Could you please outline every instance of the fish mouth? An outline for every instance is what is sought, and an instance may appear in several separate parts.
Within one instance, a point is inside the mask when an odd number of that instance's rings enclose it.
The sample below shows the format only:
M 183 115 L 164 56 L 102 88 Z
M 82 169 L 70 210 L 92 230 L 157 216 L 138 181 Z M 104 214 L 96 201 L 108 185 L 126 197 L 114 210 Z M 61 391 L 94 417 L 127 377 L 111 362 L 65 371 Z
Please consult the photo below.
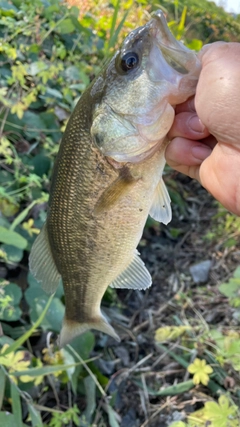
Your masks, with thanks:
M 160 50 L 165 60 L 170 66 L 173 70 L 177 71 L 180 75 L 192 75 L 198 77 L 201 68 L 200 61 L 196 58 L 196 54 L 185 46 L 182 43 L 175 39 L 168 26 L 164 14 L 162 10 L 158 10 L 152 14 L 152 18 L 148 23 L 150 34 Z

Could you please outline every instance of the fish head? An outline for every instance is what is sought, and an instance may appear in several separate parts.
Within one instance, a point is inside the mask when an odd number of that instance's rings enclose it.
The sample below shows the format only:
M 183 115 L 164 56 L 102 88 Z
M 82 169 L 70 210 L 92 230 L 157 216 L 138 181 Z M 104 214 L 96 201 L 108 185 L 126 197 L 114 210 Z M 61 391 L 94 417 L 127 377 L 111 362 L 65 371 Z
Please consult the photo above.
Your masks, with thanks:
M 91 133 L 95 143 L 104 156 L 108 157 L 117 162 L 128 162 L 137 163 L 152 155 L 159 147 L 164 140 L 173 122 L 175 113 L 174 109 L 177 104 L 184 102 L 187 98 L 195 93 L 197 83 L 201 67 L 200 62 L 195 53 L 176 40 L 170 31 L 162 11 L 158 10 L 147 24 L 132 31 L 126 38 L 121 47 L 112 58 L 99 77 L 94 82 L 91 88 L 91 95 L 95 103 Z

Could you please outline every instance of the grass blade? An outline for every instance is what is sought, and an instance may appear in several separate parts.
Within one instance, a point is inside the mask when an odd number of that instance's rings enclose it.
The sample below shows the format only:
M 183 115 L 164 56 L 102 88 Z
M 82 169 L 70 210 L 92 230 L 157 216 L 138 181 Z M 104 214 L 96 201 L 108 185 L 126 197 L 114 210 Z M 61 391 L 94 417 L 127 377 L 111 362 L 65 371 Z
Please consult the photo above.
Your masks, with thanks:
M 6 380 L 6 376 L 4 372 L 3 373 L 3 368 L 2 370 L 0 366 L 0 411 L 1 409 L 4 397 L 5 388 Z
M 120 32 L 123 26 L 129 12 L 129 8 L 125 13 L 117 28 L 114 32 L 112 37 L 110 37 L 108 45 L 108 50 L 113 47 L 114 47 L 118 38 Z
M 15 371 L 10 374 L 14 376 L 18 377 L 26 375 L 32 377 L 43 376 L 52 374 L 59 371 L 67 371 L 67 370 L 77 366 L 86 364 L 94 360 L 95 360 L 95 358 L 91 358 L 91 359 L 70 364 L 52 365 L 45 366 L 41 367 L 31 368 L 21 371 Z
M 91 423 L 93 414 L 96 408 L 96 384 L 91 376 L 87 376 L 84 380 L 85 392 L 86 390 L 86 396 L 87 406 L 84 412 L 85 417 L 88 423 Z
M 111 46 L 111 41 L 113 37 L 115 29 L 117 18 L 119 12 L 120 6 L 120 1 L 122 0 L 117 0 L 116 6 L 114 8 L 114 13 L 112 19 L 111 27 L 110 32 L 110 37 L 109 39 L 108 50 Z
M 207 385 L 208 389 L 211 390 L 212 393 L 218 395 L 221 393 L 225 393 L 226 390 L 214 381 L 211 379 L 210 379 Z
M 32 202 L 31 203 L 31 204 L 24 209 L 15 219 L 12 223 L 9 229 L 12 231 L 16 228 L 16 226 L 20 224 L 26 217 L 31 208 L 37 203 L 37 200 L 36 200 Z
M 107 405 L 108 419 L 110 427 L 120 427 L 120 424 L 118 423 L 117 416 L 118 415 L 108 403 Z
M 163 345 L 158 343 L 157 342 L 157 346 L 163 350 L 166 354 L 168 354 L 182 366 L 185 368 L 187 368 L 189 364 L 185 359 L 181 357 L 176 355 L 175 353 L 170 350 L 166 349 L 168 348 Z
M 108 54 L 110 49 L 114 47 L 118 38 L 120 32 L 129 13 L 132 2 L 128 5 L 128 7 L 123 16 L 118 26 L 116 27 L 117 18 L 119 13 L 120 7 L 120 0 L 118 0 L 114 9 L 114 13 L 112 19 L 111 27 L 110 31 L 110 35 L 109 40 L 106 46 L 106 54 Z
M 18 389 L 16 385 L 12 380 L 10 384 L 11 396 L 11 400 L 12 410 L 15 420 L 16 425 L 21 426 L 22 426 L 22 412 L 20 395 Z
M 195 386 L 192 380 L 187 380 L 189 381 L 182 382 L 172 386 L 170 386 L 162 390 L 158 391 L 156 391 L 152 389 L 147 387 L 148 394 L 151 396 L 173 396 L 181 394 L 188 391 L 194 387 L 196 387 Z M 143 388 L 142 383 L 139 381 L 133 381 L 141 388 Z
M 31 422 L 32 427 L 43 427 L 43 425 L 40 413 L 37 410 L 34 406 L 29 403 L 28 404 L 28 408 L 32 423 Z
M 181 33 L 184 29 L 186 18 L 187 10 L 187 6 L 184 6 L 183 12 L 182 13 L 180 22 L 178 26 L 178 29 Z

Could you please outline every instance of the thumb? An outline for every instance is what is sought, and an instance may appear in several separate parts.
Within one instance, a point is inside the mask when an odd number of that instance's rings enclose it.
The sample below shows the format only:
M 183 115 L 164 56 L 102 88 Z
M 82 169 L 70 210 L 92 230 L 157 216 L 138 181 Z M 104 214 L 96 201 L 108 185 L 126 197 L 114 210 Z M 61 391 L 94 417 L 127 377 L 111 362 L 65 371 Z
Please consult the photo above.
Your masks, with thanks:
M 221 42 L 209 45 L 202 49 L 200 56 L 202 63 L 202 69 L 196 91 L 195 104 L 196 110 L 199 117 L 203 123 L 208 129 L 211 134 L 215 136 L 217 140 L 232 144 L 240 144 L 239 140 L 240 130 L 239 114 L 240 108 L 240 81 L 239 77 L 240 61 L 240 43 L 227 43 Z

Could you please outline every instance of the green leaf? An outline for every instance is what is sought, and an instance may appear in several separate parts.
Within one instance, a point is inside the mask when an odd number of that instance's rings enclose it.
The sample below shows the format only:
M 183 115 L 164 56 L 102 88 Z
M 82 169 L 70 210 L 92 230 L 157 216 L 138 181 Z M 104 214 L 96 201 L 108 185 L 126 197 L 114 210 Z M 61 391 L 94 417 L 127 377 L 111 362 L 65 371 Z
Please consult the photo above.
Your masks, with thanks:
M 35 138 L 39 137 L 40 131 L 42 131 L 42 129 L 45 129 L 45 125 L 42 119 L 41 118 L 40 114 L 37 114 L 30 111 L 26 111 L 23 116 L 21 120 L 22 125 L 23 123 L 24 128 L 24 132 L 27 137 L 31 138 Z
M 51 20 L 52 16 L 55 13 L 53 12 L 59 13 L 60 11 L 60 3 L 59 5 L 57 4 L 53 4 L 47 7 L 44 7 L 43 11 L 42 12 L 47 19 L 50 20 Z
M 12 338 L 12 341 L 8 344 L 10 344 L 14 341 L 13 340 L 17 339 L 21 336 L 26 332 L 26 330 L 30 329 L 31 326 L 28 324 L 25 326 L 16 326 L 12 327 L 9 323 L 6 323 L 2 322 L 2 327 L 4 334 L 5 339 L 6 337 L 7 336 Z M 0 340 L 0 342 L 2 345 L 1 341 L 1 337 Z
M 0 337 L 0 348 L 2 348 L 5 344 L 12 345 L 14 342 L 15 341 L 11 338 L 5 335 L 4 335 Z
M 4 295 L 6 295 L 10 296 L 12 301 L 11 302 L 12 305 L 18 305 L 22 297 L 22 292 L 21 288 L 17 285 L 13 283 L 8 283 L 10 284 L 4 285 L 3 289 L 4 291 Z
M 22 297 L 22 292 L 20 288 L 20 287 L 13 283 L 9 283 L 9 284 L 2 286 L 1 287 L 4 292 L 3 296 L 1 296 L 0 301 L 1 302 L 0 307 L 0 317 L 2 320 L 9 321 L 14 321 L 18 320 L 21 316 L 22 312 L 18 305 Z M 5 307 L 4 300 L 7 297 L 9 297 L 9 302 L 7 302 Z
M 45 97 L 55 98 L 61 100 L 63 97 L 62 93 L 58 90 L 53 88 L 48 87 L 46 90 L 45 95 Z
M 16 321 L 20 319 L 22 314 L 22 310 L 18 307 L 8 307 L 10 308 L 6 308 L 3 313 L 2 313 L 0 317 L 2 320 L 9 321 Z
M 0 412 L 0 426 L 9 427 L 20 427 L 22 426 L 22 422 L 20 425 L 16 423 L 14 415 L 6 411 L 7 412 Z
M 6 376 L 2 368 L 0 366 L 0 410 L 1 410 L 4 397 L 5 389 L 6 380 Z
M 80 69 L 76 65 L 72 65 L 68 67 L 64 70 L 64 76 L 67 80 L 69 82 L 76 81 L 80 79 Z
M 157 342 L 161 342 L 175 340 L 180 336 L 189 332 L 193 329 L 189 326 L 182 325 L 178 326 L 170 325 L 169 325 L 162 327 L 158 328 L 155 332 L 155 339 Z
M 62 353 L 64 357 L 64 361 L 65 365 L 69 365 L 69 366 L 75 363 L 75 360 L 71 353 L 64 348 L 62 349 Z M 71 380 L 72 377 L 75 371 L 75 367 L 70 367 L 72 368 L 67 368 L 66 371 L 69 379 Z
M 72 347 L 78 355 L 79 354 L 82 359 L 85 360 L 88 358 L 94 347 L 95 343 L 95 338 L 94 334 L 91 331 L 87 331 L 78 337 L 78 339 L 73 341 L 69 346 L 70 350 Z
M 41 325 L 43 330 L 51 330 L 56 332 L 60 332 L 63 318 L 64 314 L 65 308 L 63 304 L 59 298 L 54 297 L 51 303 L 48 311 Z M 32 287 L 28 288 L 25 292 L 25 297 L 30 307 L 30 317 L 32 322 L 36 321 L 39 316 L 44 308 L 48 299 L 48 297 L 44 292 L 38 284 L 38 288 L 34 288 Z
M 39 155 L 34 156 L 29 163 L 29 164 L 33 166 L 34 168 L 33 172 L 37 175 L 41 177 L 43 177 L 44 174 L 47 175 L 49 171 L 51 166 L 51 162 L 50 158 L 42 154 L 37 154 Z
M 86 395 L 87 406 L 84 412 L 85 417 L 88 423 L 91 423 L 93 414 L 96 408 L 96 384 L 92 377 L 90 376 L 88 376 L 84 378 L 84 384 Z
M 37 62 L 32 62 L 28 67 L 28 75 L 34 76 L 38 74 L 40 72 L 47 69 L 48 68 L 47 63 L 44 63 L 44 61 L 35 61 Z
M 9 228 L 10 226 L 10 222 L 5 218 L 0 216 L 0 226 L 2 226 L 6 228 Z
M 240 279 L 240 266 L 238 267 L 237 268 L 234 273 L 233 276 L 234 278 L 239 279 Z
M 35 43 L 33 43 L 29 48 L 29 53 L 39 54 L 38 53 L 40 52 L 41 48 L 41 46 Z
M 239 278 L 231 278 L 228 283 L 224 283 L 219 286 L 219 289 L 221 293 L 229 298 L 231 298 L 237 295 L 237 292 L 240 288 L 240 282 Z
M 16 384 L 11 381 L 11 387 L 10 385 L 11 393 L 11 399 L 12 409 L 16 424 L 20 426 L 21 426 L 22 422 L 22 413 L 20 395 L 18 389 L 16 385 Z
M 20 249 L 24 249 L 26 248 L 28 243 L 27 240 L 18 233 L 16 232 L 1 226 L 0 227 L 0 242 L 5 243 L 9 245 L 11 245 Z
M 9 346 L 1 356 L 5 356 L 10 353 L 16 351 L 32 334 L 38 327 L 42 322 L 48 310 L 50 304 L 51 304 L 53 298 L 53 294 L 49 299 L 45 307 L 40 316 L 33 326 L 22 336 Z
M 201 40 L 197 39 L 192 39 L 188 44 L 187 42 L 187 47 L 192 50 L 194 50 L 198 52 L 202 47 L 203 43 Z
M 2 0 L 0 2 L 0 10 L 5 11 L 9 11 L 18 12 L 18 10 L 14 5 L 9 2 Z
M 28 272 L 27 279 L 27 281 L 30 287 L 32 287 L 39 288 L 40 286 L 40 284 L 31 273 L 32 272 Z
M 13 263 L 19 263 L 23 257 L 23 250 L 19 248 L 7 244 L 3 244 L 1 248 L 1 249 L 6 253 L 8 262 Z
M 71 18 L 67 18 L 60 22 L 60 23 L 57 27 L 57 31 L 61 33 L 62 34 L 66 34 L 71 33 L 75 30 L 75 26 Z
M 230 424 L 230 420 L 235 416 L 236 416 L 237 407 L 235 405 L 231 405 L 229 400 L 226 396 L 222 395 L 219 399 L 219 405 L 215 402 L 206 402 L 205 405 L 204 411 L 209 420 L 211 420 L 214 427 L 225 427 Z
M 5 197 L 4 196 L 0 198 L 0 210 L 3 215 L 7 217 L 11 217 L 15 215 L 19 210 L 19 206 L 15 201 L 8 199 Z M 0 183 L 2 177 L 0 175 Z M 11 182 L 11 179 L 10 180 Z M 6 183 L 6 180 L 5 181 Z M 7 193 L 6 194 L 7 196 Z
M 75 7 L 72 7 L 71 10 L 71 20 L 75 28 L 75 31 L 80 32 L 84 31 L 85 29 L 80 23 L 78 18 L 79 14 L 79 8 Z
M 83 334 L 79 336 L 77 340 L 74 340 L 72 344 L 70 345 L 68 344 L 67 348 L 71 353 L 76 361 L 82 361 L 82 360 L 86 361 L 86 360 L 89 356 L 95 344 L 95 338 L 94 334 L 90 331 L 88 331 Z M 75 370 L 71 378 L 71 384 L 74 394 L 77 394 L 77 390 L 79 382 L 79 376 L 82 369 L 82 365 L 79 365 Z
M 27 281 L 29 285 L 29 288 L 34 288 L 34 292 L 38 292 L 37 289 L 41 289 L 41 285 L 29 271 L 27 278 Z M 64 294 L 62 282 L 61 280 L 60 283 L 54 295 L 54 298 L 58 298 L 61 299 Z M 43 296 L 45 293 L 41 291 Z

